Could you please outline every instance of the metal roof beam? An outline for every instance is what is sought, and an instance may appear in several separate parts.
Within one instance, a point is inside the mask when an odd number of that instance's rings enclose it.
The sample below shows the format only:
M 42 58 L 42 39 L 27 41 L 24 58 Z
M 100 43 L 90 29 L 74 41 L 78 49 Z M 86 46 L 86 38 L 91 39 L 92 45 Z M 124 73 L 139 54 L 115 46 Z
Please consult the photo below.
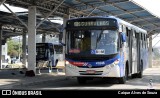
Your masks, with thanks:
M 124 9 L 116 5 L 117 3 L 106 2 L 109 3 L 108 4 L 120 10 L 124 11 L 124 13 L 122 14 L 114 15 L 118 17 L 118 16 L 126 14 L 132 14 L 133 16 L 133 13 L 144 11 L 143 9 L 139 9 L 135 11 L 127 11 Z M 120 3 L 129 2 L 131 1 L 129 0 L 124 1 L 120 2 Z M 104 0 L 100 0 L 101 2 L 105 2 Z M 134 16 L 135 16 L 135 15 L 134 14 Z M 137 17 L 137 16 L 136 15 L 136 17 Z
M 126 12 L 126 10 L 118 6 L 113 3 L 109 4 L 123 11 L 136 17 L 137 18 L 141 18 L 137 16 L 132 13 Z M 154 24 L 152 24 L 156 26 L 158 25 Z M 146 20 L 145 20 L 145 21 L 149 22 Z M 142 20 L 144 20 L 143 18 Z M 103 1 L 103 2 L 104 2 L 105 1 Z M 129 2 L 130 2 L 130 1 L 129 0 Z M 101 1 L 102 1 L 102 0 L 101 0 Z
M 52 27 L 56 29 L 56 30 L 60 32 L 60 31 L 57 26 L 56 27 L 54 23 L 53 25 L 53 21 L 52 23 L 50 19 L 47 19 L 51 24 Z M 44 16 L 45 16 L 42 12 L 41 14 Z
M 83 6 L 76 6 L 78 5 L 72 7 L 76 7 L 74 8 L 78 9 L 82 11 L 85 11 L 89 9 L 91 9 L 93 8 L 89 6 L 92 4 L 87 3 L 83 3 L 82 2 Z M 94 8 L 95 7 L 99 8 L 105 6 L 107 5 L 104 3 L 99 2 L 101 3 L 94 4 Z M 81 3 L 81 1 L 79 0 L 77 2 Z
M 76 16 L 81 14 L 82 15 L 88 15 L 88 13 L 83 12 L 79 10 L 69 6 L 69 5 L 63 3 L 63 5 L 59 7 L 57 11 L 56 10 L 56 14 L 63 17 L 65 15 L 69 15 L 70 14 L 71 15 L 72 14 Z M 49 8 L 43 6 L 37 5 L 37 7 L 44 10 L 51 11 L 51 9 L 47 9 Z M 58 0 L 51 0 L 55 2 L 53 3 L 59 4 L 57 3 L 60 3 L 56 1 Z M 46 6 L 49 5 L 48 2 Z M 50 3 L 50 4 L 54 4 L 52 3 Z M 41 2 L 41 4 L 42 4 L 42 3 Z M 62 10 L 59 10 L 60 9 Z M 55 14 L 54 13 L 54 15 L 55 15 Z
M 47 20 L 50 15 L 56 11 L 59 7 L 60 5 L 61 7 L 62 3 L 66 0 L 64 0 L 57 6 L 45 17 L 36 27 L 37 28 L 46 20 Z
M 9 19 L 16 19 L 12 16 L 1 16 L 0 14 L 1 19 L 0 20 L 11 18 Z
M 113 6 L 114 6 L 124 11 L 125 11 L 125 10 L 121 8 L 116 6 L 116 5 L 113 4 Z M 132 13 L 129 13 L 132 15 L 136 17 L 137 18 L 141 18 L 137 16 Z M 144 19 L 141 20 L 143 20 L 149 23 L 150 23 L 150 22 Z M 154 26 L 158 26 L 156 24 L 152 23 Z M 143 26 L 142 24 L 141 26 Z
M 155 35 L 153 34 L 160 33 L 160 30 L 156 31 L 155 30 L 153 31 L 149 33 L 148 32 L 148 36 Z
M 144 10 L 138 10 L 134 11 L 128 11 L 122 14 L 118 14 L 114 16 L 118 16 L 117 17 L 122 15 L 134 13 L 139 12 L 146 11 Z
M 34 0 L 16 0 L 16 2 L 13 2 L 8 0 L 7 2 L 6 0 L 7 3 L 12 5 L 17 6 L 24 8 L 27 8 L 28 10 L 28 6 L 35 5 L 37 7 L 37 11 L 39 10 L 44 12 L 47 13 L 49 12 L 47 11 L 52 11 L 54 7 L 60 3 L 60 0 L 50 0 L 50 2 L 42 3 L 42 0 L 36 0 L 38 1 Z M 59 7 L 54 14 L 55 15 L 63 17 L 65 15 L 74 14 L 76 16 L 80 14 L 87 15 L 88 15 L 88 13 L 81 11 L 77 9 L 75 9 L 75 8 L 63 3 L 62 6 Z
M 17 19 L 27 28 L 29 27 L 16 15 L 9 7 L 4 4 L 3 5 L 16 17 L 16 19 Z
M 100 8 L 106 6 L 110 6 L 110 3 L 109 2 L 105 2 L 101 0 L 99 1 L 101 2 L 94 4 L 94 7 Z M 86 4 L 82 3 L 83 4 L 85 5 L 83 6 L 73 6 L 76 8 L 82 10 L 80 11 L 85 11 L 89 9 L 93 9 L 89 7 L 91 6 L 88 7 Z M 116 1 L 113 3 L 117 4 L 127 2 L 129 2 L 129 0 L 125 0 L 123 1 Z M 92 4 L 87 3 L 90 5 Z M 79 2 L 79 1 L 78 0 L 78 2 Z
M 152 17 L 148 17 L 135 19 L 131 21 L 128 21 L 131 23 L 143 20 L 151 19 L 156 18 L 158 18 L 154 16 Z
M 157 35 L 152 38 L 152 40 L 157 37 L 160 33 L 157 34 Z
M 131 2 L 137 5 L 133 0 L 130 0 Z M 153 23 L 152 23 L 154 26 L 159 27 L 159 26 Z M 139 17 L 131 13 L 133 15 L 137 17 L 138 19 Z M 150 21 L 144 20 L 146 21 L 150 23 Z M 143 19 L 142 18 L 142 20 L 143 20 Z
M 87 17 L 89 17 L 97 8 L 98 7 L 95 8 L 89 13 Z
M 151 32 L 157 29 L 160 29 L 160 27 L 156 27 L 151 30 L 148 32 Z
M 153 46 L 152 48 L 154 48 L 155 45 L 157 45 L 160 41 L 160 40 L 154 45 Z
M 103 10 L 99 8 L 96 8 L 96 7 L 96 6 L 91 5 L 84 2 L 82 2 L 79 0 L 74 0 L 80 3 L 82 3 L 90 7 L 91 8 L 95 8 L 98 10 L 99 10 L 108 14 L 115 15 L 113 13 Z
M 86 15 L 86 17 L 89 13 L 84 12 L 76 9 L 70 8 L 69 11 L 70 11 L 69 14 L 70 15 L 76 16 L 79 15 Z M 72 17 L 73 16 L 71 16 L 71 17 Z
M 60 2 L 59 1 L 61 0 L 51 0 L 55 2 L 42 3 L 42 0 L 41 1 L 39 0 L 16 0 L 16 2 L 13 2 L 8 0 L 7 2 L 6 0 L 7 3 L 12 5 L 17 6 L 24 8 L 27 8 L 28 10 L 28 6 L 32 6 L 33 5 L 37 6 L 38 9 L 37 10 L 52 11 L 54 7 L 55 9 L 55 5 L 56 7 Z M 63 6 L 61 6 L 56 10 L 56 14 L 59 14 L 59 12 L 61 17 L 61 14 L 67 14 L 68 16 L 69 12 L 68 9 L 63 3 Z
M 1 5 L 2 4 L 7 0 L 1 0 L 0 3 L 0 7 Z
M 125 10 L 118 6 L 113 3 L 111 4 L 109 5 L 111 5 L 125 12 L 126 12 L 127 13 L 125 14 L 130 14 L 138 18 L 141 18 L 137 16 L 132 13 L 128 12 L 125 11 L 127 10 Z M 150 22 L 144 19 L 140 19 L 148 22 Z M 157 25 L 153 23 L 154 26 L 158 26 Z M 100 0 L 103 2 L 105 1 Z M 129 2 L 130 2 L 130 1 L 129 0 Z
M 41 3 L 47 3 L 52 1 L 54 0 L 45 0 Z
M 156 26 L 152 23 L 148 21 L 144 21 L 148 23 L 142 24 L 135 23 L 144 27 L 145 26 L 152 25 L 156 27 L 160 27 L 158 26 Z M 156 23 L 160 23 L 158 22 L 153 22 Z
M 52 11 L 53 9 L 54 8 L 59 5 L 62 1 L 56 0 L 58 1 L 53 0 L 53 2 L 44 3 L 40 2 L 37 1 L 36 4 L 36 6 L 41 8 L 42 9 L 48 9 Z M 63 13 L 64 14 L 68 14 L 68 9 L 64 4 L 60 6 L 59 6 L 56 11 L 57 12 Z M 64 2 L 64 1 L 63 0 L 63 2 Z

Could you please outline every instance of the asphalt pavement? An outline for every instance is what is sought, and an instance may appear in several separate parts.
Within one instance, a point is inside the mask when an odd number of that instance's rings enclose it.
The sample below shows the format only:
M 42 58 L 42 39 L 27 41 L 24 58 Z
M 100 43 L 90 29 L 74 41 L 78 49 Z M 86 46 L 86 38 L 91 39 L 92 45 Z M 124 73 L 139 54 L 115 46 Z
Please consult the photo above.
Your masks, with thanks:
M 44 83 L 52 81 L 52 82 L 57 81 L 63 81 L 68 79 L 65 75 L 64 71 L 60 69 L 59 69 L 58 73 L 56 69 L 53 69 L 51 73 L 50 73 L 48 69 L 45 69 L 41 70 L 41 75 L 38 70 L 37 70 L 36 74 L 37 72 L 36 76 L 32 77 L 25 76 L 24 70 L 20 69 L 2 69 L 4 70 L 0 70 L 0 89 L 16 89 L 16 87 L 21 86 L 26 87 L 24 86 L 31 85 L 35 85 L 33 84 L 37 85 L 39 83 Z M 149 83 L 150 78 L 151 79 L 153 83 L 153 87 L 156 89 L 160 89 L 160 67 L 152 67 L 154 68 L 149 68 L 144 71 L 144 74 L 146 78 L 144 78 L 140 79 L 144 81 L 140 82 L 142 81 L 138 82 L 138 83 L 142 84 Z M 135 82 L 132 80 L 131 80 L 131 81 Z M 137 79 L 136 81 L 138 81 Z
M 58 73 L 56 69 L 51 70 L 53 71 L 51 72 L 50 73 L 48 69 L 44 69 L 40 71 L 42 72 L 40 74 L 37 69 L 36 76 L 31 77 L 25 76 L 25 71 L 24 71 L 20 69 L 2 69 L 4 70 L 0 70 L 0 89 L 13 89 L 17 87 L 15 86 L 22 86 L 20 85 L 24 86 L 36 84 L 49 81 L 61 81 L 66 79 L 65 74 L 63 71 L 64 70 L 59 70 L 59 71 Z

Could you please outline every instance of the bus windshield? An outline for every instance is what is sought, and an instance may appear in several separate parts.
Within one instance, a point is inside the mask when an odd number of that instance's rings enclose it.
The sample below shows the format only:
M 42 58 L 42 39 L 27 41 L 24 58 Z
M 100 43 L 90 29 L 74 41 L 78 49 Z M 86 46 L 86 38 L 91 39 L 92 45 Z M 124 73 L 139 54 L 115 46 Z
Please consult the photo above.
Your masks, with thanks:
M 74 31 L 70 31 L 66 32 L 68 33 L 69 40 L 68 41 L 68 54 L 80 54 L 84 55 L 88 54 L 93 55 L 105 55 L 116 54 L 118 51 L 118 31 L 116 30 L 72 30 Z
M 49 56 L 53 54 L 54 50 L 53 45 L 49 43 L 37 43 L 36 46 L 36 51 L 37 55 L 36 53 L 36 59 L 39 60 L 46 60 L 50 57 Z
M 45 47 L 36 47 L 36 51 L 37 53 L 36 57 L 37 59 L 41 59 L 46 58 L 46 51 Z

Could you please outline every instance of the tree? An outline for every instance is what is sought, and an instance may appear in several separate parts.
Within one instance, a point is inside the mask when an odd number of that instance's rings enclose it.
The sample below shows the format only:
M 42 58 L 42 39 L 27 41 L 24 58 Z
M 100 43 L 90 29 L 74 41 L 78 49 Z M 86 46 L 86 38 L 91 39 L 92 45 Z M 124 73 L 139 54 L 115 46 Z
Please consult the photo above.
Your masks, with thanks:
M 10 38 L 7 39 L 8 49 L 8 55 L 10 55 L 12 57 L 18 57 L 20 52 L 21 55 L 21 48 L 20 50 L 21 43 L 19 43 L 19 42 L 14 40 Z

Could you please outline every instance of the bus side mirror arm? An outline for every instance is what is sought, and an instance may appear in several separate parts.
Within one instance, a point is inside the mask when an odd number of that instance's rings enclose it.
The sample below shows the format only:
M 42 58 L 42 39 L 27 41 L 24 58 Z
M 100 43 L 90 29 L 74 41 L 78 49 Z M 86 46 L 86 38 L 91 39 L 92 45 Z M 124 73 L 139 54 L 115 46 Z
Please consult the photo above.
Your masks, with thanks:
M 120 34 L 120 47 L 121 49 L 126 41 L 126 36 L 122 31 Z
M 122 31 L 121 36 L 121 40 L 123 43 L 126 42 L 126 36 Z

